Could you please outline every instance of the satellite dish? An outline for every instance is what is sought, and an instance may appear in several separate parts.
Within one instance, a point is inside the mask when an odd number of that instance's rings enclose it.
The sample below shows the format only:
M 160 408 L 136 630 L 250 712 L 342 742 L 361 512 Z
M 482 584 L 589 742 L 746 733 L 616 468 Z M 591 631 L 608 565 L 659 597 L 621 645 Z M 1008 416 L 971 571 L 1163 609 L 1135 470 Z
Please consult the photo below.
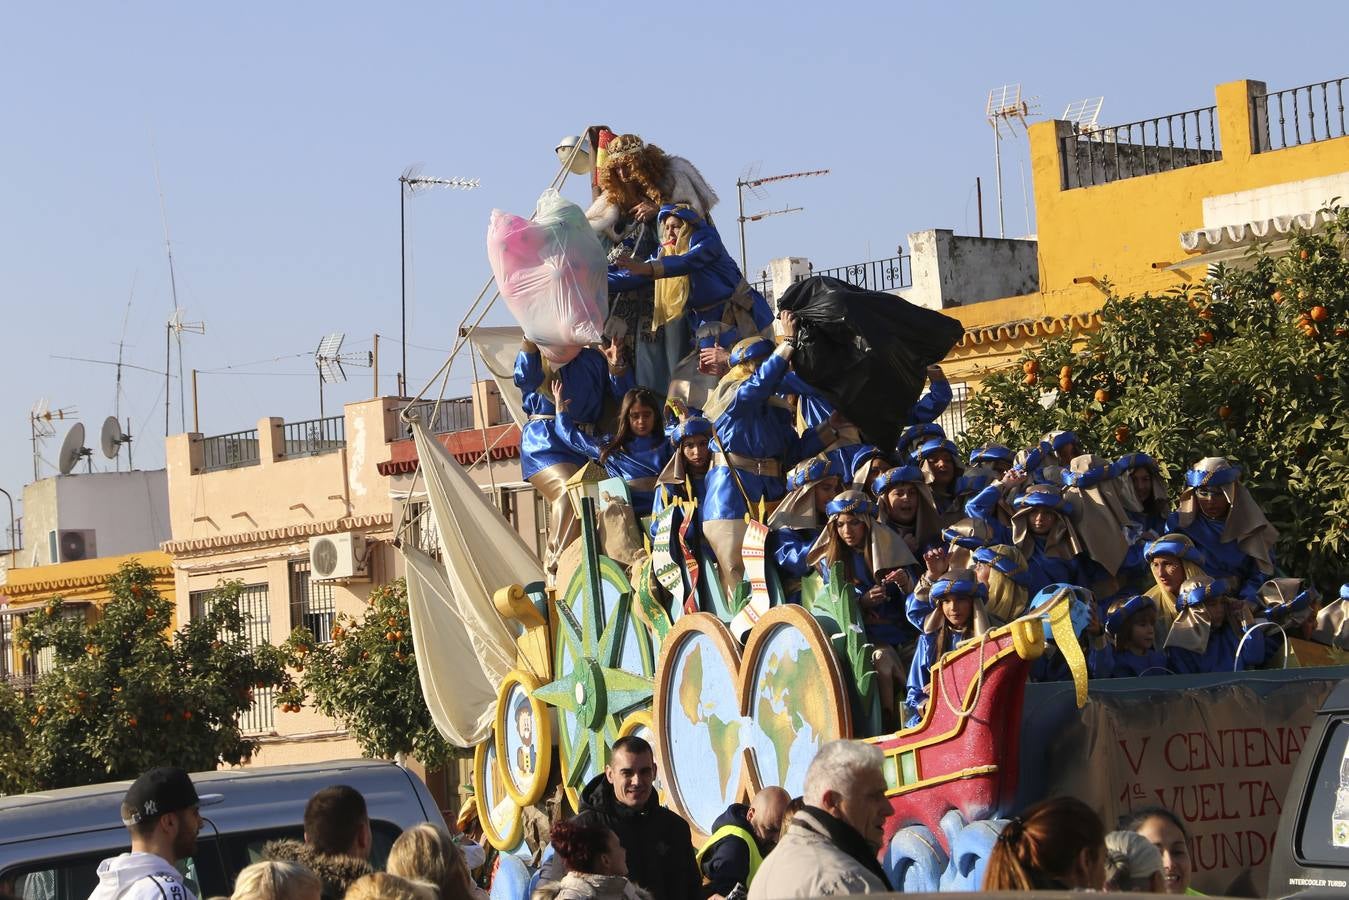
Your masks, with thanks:
M 131 441 L 131 436 L 123 432 L 120 424 L 115 416 L 110 416 L 103 423 L 100 440 L 102 452 L 108 459 L 115 459 L 119 454 L 121 445 Z
M 69 431 L 63 443 L 59 457 L 59 470 L 62 475 L 69 475 L 81 458 L 92 456 L 92 451 L 83 446 L 85 435 L 84 424 L 76 422 Z

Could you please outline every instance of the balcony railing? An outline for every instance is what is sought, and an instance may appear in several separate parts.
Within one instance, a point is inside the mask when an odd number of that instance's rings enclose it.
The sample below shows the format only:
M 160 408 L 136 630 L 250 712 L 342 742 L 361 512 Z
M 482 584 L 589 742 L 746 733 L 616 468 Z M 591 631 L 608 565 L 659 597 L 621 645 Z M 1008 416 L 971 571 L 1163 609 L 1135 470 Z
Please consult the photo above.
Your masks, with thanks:
M 832 277 L 866 289 L 881 291 L 894 291 L 912 286 L 911 256 L 905 255 L 825 269 L 812 269 L 808 274 L 795 277 L 793 283 L 801 281 L 810 276 L 823 276 Z M 779 291 L 771 278 L 750 284 L 771 302 L 787 290 L 785 284 Z
M 1346 77 L 1289 89 L 1251 98 L 1256 153 L 1275 150 L 1346 136 L 1346 123 L 1344 99 Z
M 257 429 L 236 432 L 203 438 L 203 471 L 214 471 L 256 465 L 260 463 L 259 439 Z
M 419 418 L 433 434 L 444 434 L 474 429 L 473 403 L 471 397 L 458 397 L 441 400 L 437 409 L 435 400 L 422 400 L 408 405 L 405 409 L 410 408 L 413 415 Z
M 318 455 L 336 451 L 345 447 L 345 416 L 334 416 L 319 419 L 288 423 L 283 426 L 284 454 L 286 458 L 292 458 Z
M 1086 187 L 1213 162 L 1222 159 L 1217 121 L 1216 107 L 1206 107 L 1115 126 L 1087 129 L 1075 129 L 1074 133 L 1060 138 L 1063 189 Z

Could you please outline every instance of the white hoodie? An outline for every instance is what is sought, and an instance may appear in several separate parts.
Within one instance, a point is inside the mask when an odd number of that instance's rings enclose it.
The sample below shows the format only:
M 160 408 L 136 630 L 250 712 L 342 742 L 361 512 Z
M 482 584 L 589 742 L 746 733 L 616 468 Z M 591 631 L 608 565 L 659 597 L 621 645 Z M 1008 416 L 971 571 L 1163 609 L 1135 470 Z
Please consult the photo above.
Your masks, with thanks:
M 99 883 L 88 900 L 198 900 L 186 886 L 176 868 L 160 856 L 145 852 L 130 852 L 102 861 L 98 868 Z

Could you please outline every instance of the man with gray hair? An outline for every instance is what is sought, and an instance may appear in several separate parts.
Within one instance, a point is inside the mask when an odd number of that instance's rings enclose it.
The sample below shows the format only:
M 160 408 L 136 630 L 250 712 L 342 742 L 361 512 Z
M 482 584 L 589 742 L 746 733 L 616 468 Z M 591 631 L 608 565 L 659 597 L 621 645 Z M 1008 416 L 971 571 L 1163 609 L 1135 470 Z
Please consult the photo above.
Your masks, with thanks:
M 846 894 L 886 893 L 894 890 L 877 859 L 885 823 L 891 813 L 883 771 L 883 753 L 872 745 L 852 740 L 837 740 L 822 746 L 806 773 L 804 792 L 805 807 L 793 817 L 774 852 L 765 859 L 749 889 L 749 900 Z

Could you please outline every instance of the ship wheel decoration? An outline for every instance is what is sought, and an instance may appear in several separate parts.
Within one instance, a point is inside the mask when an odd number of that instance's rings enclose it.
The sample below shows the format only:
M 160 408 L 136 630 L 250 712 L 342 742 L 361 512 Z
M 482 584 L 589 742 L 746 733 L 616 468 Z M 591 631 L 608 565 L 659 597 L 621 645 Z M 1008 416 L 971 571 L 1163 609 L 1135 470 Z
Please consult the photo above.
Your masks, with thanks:
M 622 566 L 597 551 L 591 501 L 583 500 L 583 561 L 555 603 L 554 681 L 533 690 L 533 697 L 556 708 L 558 716 L 558 746 L 565 789 L 575 808 L 581 788 L 605 767 L 609 751 L 630 713 L 650 706 L 654 685 L 653 655 L 646 630 L 633 612 L 632 587 Z

